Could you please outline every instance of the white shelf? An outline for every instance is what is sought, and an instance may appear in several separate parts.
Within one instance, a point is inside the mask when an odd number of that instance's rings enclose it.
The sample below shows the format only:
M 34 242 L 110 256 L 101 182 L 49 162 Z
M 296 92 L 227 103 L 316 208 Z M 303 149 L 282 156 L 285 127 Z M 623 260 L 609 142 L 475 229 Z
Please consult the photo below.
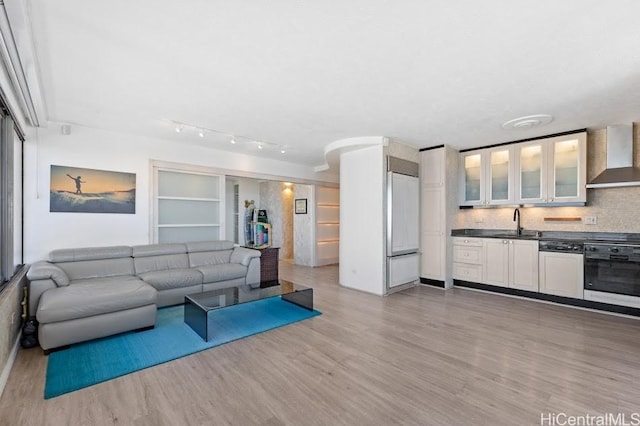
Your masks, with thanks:
M 213 202 L 220 202 L 221 200 L 217 198 L 200 198 L 186 197 L 164 196 L 158 196 L 157 199 L 160 200 L 168 200 L 189 201 L 194 201 Z
M 159 223 L 158 228 L 178 228 L 197 227 L 219 227 L 222 225 L 218 224 L 160 224 Z

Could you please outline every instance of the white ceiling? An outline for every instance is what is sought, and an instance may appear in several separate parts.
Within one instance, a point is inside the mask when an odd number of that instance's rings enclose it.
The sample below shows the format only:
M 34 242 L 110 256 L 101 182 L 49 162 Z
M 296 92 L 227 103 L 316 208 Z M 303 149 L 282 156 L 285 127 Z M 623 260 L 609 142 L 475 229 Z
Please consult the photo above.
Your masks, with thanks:
M 176 134 L 172 121 L 244 136 L 269 143 L 258 154 L 311 165 L 324 163 L 323 148 L 331 142 L 348 137 L 383 135 L 421 148 L 445 143 L 462 149 L 583 128 L 594 128 L 640 120 L 640 3 L 636 0 L 541 0 L 537 1 L 365 0 L 334 1 L 276 0 L 209 1 L 115 0 L 101 2 L 82 0 L 27 0 L 40 74 L 49 120 L 208 145 L 241 152 L 258 153 L 254 142 L 239 137 L 236 146 L 228 143 L 229 137 L 208 132 L 201 139 L 191 128 Z M 552 114 L 555 120 L 542 128 L 505 131 L 500 125 L 507 120 L 529 114 Z

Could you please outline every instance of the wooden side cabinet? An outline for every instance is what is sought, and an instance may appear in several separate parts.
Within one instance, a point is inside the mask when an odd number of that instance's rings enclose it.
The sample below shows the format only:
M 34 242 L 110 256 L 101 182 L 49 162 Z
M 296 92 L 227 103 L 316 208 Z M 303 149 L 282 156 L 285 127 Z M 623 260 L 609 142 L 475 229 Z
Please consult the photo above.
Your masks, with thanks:
M 261 287 L 265 283 L 277 283 L 279 279 L 278 265 L 279 257 L 279 247 L 267 247 L 269 248 L 257 249 L 261 251 L 260 263 Z

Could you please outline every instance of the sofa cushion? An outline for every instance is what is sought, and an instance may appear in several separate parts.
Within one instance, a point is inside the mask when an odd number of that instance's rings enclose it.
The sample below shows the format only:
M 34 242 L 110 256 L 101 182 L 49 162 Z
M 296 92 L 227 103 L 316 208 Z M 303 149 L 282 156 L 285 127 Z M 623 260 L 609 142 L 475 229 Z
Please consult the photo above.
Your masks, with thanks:
M 188 254 L 189 259 L 189 263 L 191 267 L 195 267 L 207 265 L 215 265 L 229 263 L 231 258 L 232 250 L 221 250 L 219 251 L 214 251 L 191 253 Z
M 201 272 L 195 269 L 183 268 L 185 269 L 178 269 L 155 271 L 146 272 L 139 275 L 140 278 L 158 290 L 163 290 L 201 285 L 203 281 L 203 276 Z
M 188 253 L 205 252 L 225 250 L 232 250 L 235 245 L 232 241 L 224 240 L 217 241 L 191 242 L 186 243 Z
M 218 264 L 229 263 L 234 246 L 234 242 L 222 240 L 223 241 L 211 241 L 186 243 L 190 266 L 195 267 L 205 265 L 214 265 Z
M 176 254 L 185 254 L 187 251 L 186 245 L 181 243 L 167 243 L 163 244 L 156 244 L 138 245 L 132 247 L 132 255 L 134 258 L 154 256 Z
M 110 246 L 108 247 L 92 247 L 82 248 L 60 249 L 51 251 L 49 255 L 49 260 L 56 263 L 63 262 L 70 262 L 92 260 L 97 260 L 121 258 L 130 258 L 132 255 L 132 248 L 127 246 Z
M 240 264 L 236 264 L 226 263 L 228 264 L 210 265 L 199 266 L 195 268 L 203 274 L 203 283 L 209 283 L 228 280 L 245 277 L 247 272 L 247 267 Z
M 108 258 L 100 260 L 90 260 L 66 262 L 60 262 L 55 264 L 65 271 L 71 281 L 82 279 L 105 277 L 122 276 L 130 275 L 131 276 L 135 275 L 134 264 L 132 257 L 125 258 Z
M 157 303 L 157 291 L 152 287 L 138 278 L 130 276 L 128 277 L 118 277 L 102 278 L 73 281 L 69 286 L 56 288 L 45 291 L 41 296 L 36 315 L 37 319 L 40 323 L 49 323 L 87 317 L 134 308 Z

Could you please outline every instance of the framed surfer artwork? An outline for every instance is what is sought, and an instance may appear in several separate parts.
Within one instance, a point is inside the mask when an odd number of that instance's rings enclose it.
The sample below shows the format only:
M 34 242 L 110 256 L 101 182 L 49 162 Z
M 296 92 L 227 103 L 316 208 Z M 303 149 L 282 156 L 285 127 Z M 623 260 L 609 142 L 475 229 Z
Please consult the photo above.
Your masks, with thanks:
M 131 173 L 51 165 L 50 194 L 50 212 L 101 213 L 135 214 L 136 177 L 135 173 Z

